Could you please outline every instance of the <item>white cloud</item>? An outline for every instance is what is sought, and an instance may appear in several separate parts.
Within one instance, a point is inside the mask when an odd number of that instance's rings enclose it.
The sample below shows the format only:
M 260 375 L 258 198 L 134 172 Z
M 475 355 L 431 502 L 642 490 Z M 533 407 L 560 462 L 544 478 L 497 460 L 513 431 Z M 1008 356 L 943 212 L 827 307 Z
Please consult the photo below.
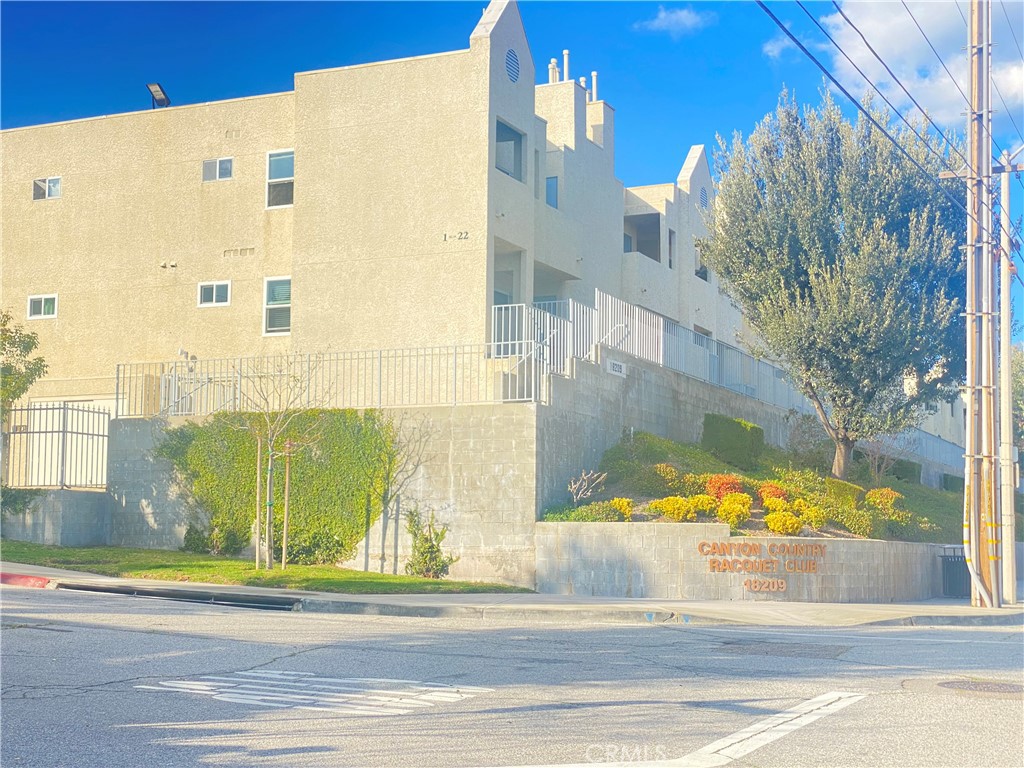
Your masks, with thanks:
M 685 35 L 693 33 L 714 23 L 717 17 L 713 12 L 698 12 L 690 8 L 668 9 L 660 5 L 655 18 L 634 23 L 634 29 L 657 32 L 666 32 L 675 40 Z
M 769 58 L 774 60 L 779 58 L 787 50 L 796 49 L 796 46 L 788 36 L 781 33 L 762 44 L 762 53 Z
M 966 11 L 954 2 L 907 1 L 913 18 L 900 3 L 842 0 L 842 9 L 913 97 L 939 125 L 963 133 L 965 128 L 967 103 L 961 92 L 968 94 L 968 65 L 964 48 L 967 42 Z M 820 20 L 853 61 L 903 114 L 909 116 L 915 109 L 909 97 L 868 49 L 856 31 L 836 12 Z M 1010 110 L 1016 110 L 1015 119 L 1024 104 L 1024 67 L 1005 17 L 993 13 L 993 78 Z M 843 85 L 859 96 L 873 89 L 837 49 L 828 43 L 832 60 L 830 68 Z M 1015 133 L 997 94 L 993 90 L 994 132 L 997 139 Z M 1021 28 L 1022 3 L 1006 3 L 1010 22 Z M 914 17 L 945 64 L 941 63 L 913 21 Z

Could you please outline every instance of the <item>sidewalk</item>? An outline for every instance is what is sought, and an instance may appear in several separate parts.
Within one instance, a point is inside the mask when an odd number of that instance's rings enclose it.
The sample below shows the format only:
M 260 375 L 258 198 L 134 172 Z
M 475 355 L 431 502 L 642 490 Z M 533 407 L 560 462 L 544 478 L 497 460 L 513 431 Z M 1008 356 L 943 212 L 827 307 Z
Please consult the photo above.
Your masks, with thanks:
M 838 604 L 767 601 L 697 601 L 611 598 L 534 594 L 359 595 L 135 579 L 124 579 L 15 563 L 0 563 L 0 582 L 12 586 L 39 587 L 122 594 L 229 605 L 310 612 L 438 618 L 443 617 L 476 618 L 508 622 L 669 623 L 702 625 L 717 624 L 800 627 L 824 626 L 926 626 L 949 625 L 972 626 L 1011 626 L 1024 624 L 1024 604 L 1002 609 L 973 608 L 967 600 L 939 599 L 903 604 Z

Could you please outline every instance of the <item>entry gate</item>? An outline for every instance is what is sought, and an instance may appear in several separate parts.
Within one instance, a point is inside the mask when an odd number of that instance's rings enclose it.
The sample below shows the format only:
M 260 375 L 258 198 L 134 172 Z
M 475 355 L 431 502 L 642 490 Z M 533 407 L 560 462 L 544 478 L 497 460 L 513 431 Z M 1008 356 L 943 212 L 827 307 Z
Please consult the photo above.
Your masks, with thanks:
M 41 404 L 12 408 L 6 412 L 3 433 L 2 478 L 5 485 L 11 488 L 105 488 L 107 480 L 107 448 L 110 414 L 106 409 L 64 402 Z

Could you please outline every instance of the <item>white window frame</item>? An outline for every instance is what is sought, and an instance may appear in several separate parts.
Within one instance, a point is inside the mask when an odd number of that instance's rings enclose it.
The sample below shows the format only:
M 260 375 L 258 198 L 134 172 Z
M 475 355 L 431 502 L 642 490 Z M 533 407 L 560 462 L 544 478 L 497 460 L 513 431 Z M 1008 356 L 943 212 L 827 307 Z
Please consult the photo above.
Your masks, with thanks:
M 294 184 L 295 180 L 294 173 L 294 148 L 283 148 L 269 151 L 266 154 L 265 177 L 266 175 L 265 194 L 265 210 L 274 210 L 292 208 L 294 204 Z M 274 179 L 270 180 L 270 156 L 276 154 L 285 153 L 290 151 L 293 155 L 293 174 L 291 178 Z M 271 206 L 269 203 L 270 193 L 270 186 L 272 182 L 277 183 L 289 181 L 293 184 L 293 202 L 288 204 Z
M 495 120 L 495 142 L 494 146 L 495 156 L 494 168 L 504 175 L 524 184 L 528 183 L 528 170 L 526 166 L 526 159 L 528 155 L 527 135 L 510 123 L 497 116 Z M 516 154 L 513 148 L 513 169 L 502 168 L 498 163 L 498 147 L 499 141 L 497 136 L 499 124 L 517 135 L 519 144 L 518 162 Z
M 222 281 L 206 281 L 198 283 L 197 292 L 197 307 L 202 308 L 222 307 L 229 306 L 231 302 L 231 280 Z M 216 287 L 220 285 L 227 285 L 227 300 L 223 302 L 216 302 Z M 211 302 L 202 302 L 202 289 L 209 286 L 213 286 L 214 290 L 214 300 Z
M 41 177 L 33 180 L 33 202 L 56 199 L 60 199 L 62 195 L 62 177 L 57 176 L 53 177 Z M 35 183 L 44 182 L 46 193 L 43 197 L 35 198 Z M 50 195 L 50 182 L 55 180 L 58 182 L 58 193 L 54 195 Z
M 234 163 L 233 165 L 233 157 L 209 158 L 202 161 L 201 172 L 202 183 L 209 183 L 233 179 Z M 205 164 L 212 161 L 215 165 L 215 174 L 214 178 L 208 180 L 204 178 Z M 227 176 L 221 176 L 220 171 L 220 163 L 226 160 L 231 162 L 231 175 Z
M 28 320 L 40 320 L 55 319 L 58 315 L 59 305 L 58 294 L 46 294 L 30 295 L 27 300 L 26 309 L 26 315 Z M 44 301 L 51 298 L 54 300 L 54 310 L 52 314 L 32 314 L 31 307 L 33 300 L 40 300 Z
M 261 324 L 264 337 L 285 336 L 290 335 L 291 331 L 291 311 L 289 313 L 289 327 L 287 331 L 267 331 L 267 316 L 268 310 L 271 306 L 280 307 L 286 305 L 269 305 L 267 302 L 267 290 L 269 282 L 273 281 L 288 280 L 291 284 L 292 278 L 291 275 L 264 277 L 262 299 L 262 315 Z M 294 303 L 290 299 L 287 306 L 290 311 Z

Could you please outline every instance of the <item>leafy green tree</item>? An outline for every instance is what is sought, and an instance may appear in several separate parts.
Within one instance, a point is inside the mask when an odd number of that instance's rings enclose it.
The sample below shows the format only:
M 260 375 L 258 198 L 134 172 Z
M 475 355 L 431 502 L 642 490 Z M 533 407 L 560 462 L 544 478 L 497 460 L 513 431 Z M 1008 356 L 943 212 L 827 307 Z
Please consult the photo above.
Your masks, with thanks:
M 863 116 L 851 125 L 827 92 L 820 106 L 802 111 L 784 90 L 775 113 L 766 117 L 745 141 L 737 133 L 730 146 L 720 138 L 716 156 L 717 196 L 708 221 L 709 235 L 698 244 L 704 259 L 717 272 L 758 336 L 753 353 L 778 359 L 810 402 L 835 447 L 832 474 L 845 478 L 856 441 L 903 430 L 918 423 L 926 404 L 953 397 L 963 376 L 965 270 L 961 251 L 963 214 Z M 944 165 L 908 128 L 889 127 L 898 142 L 935 178 Z M 890 124 L 889 114 L 865 104 L 882 126 Z M 940 138 L 925 136 L 941 156 Z M 948 188 L 961 195 L 955 181 Z
M 26 332 L 21 326 L 12 324 L 12 314 L 7 310 L 0 310 L 0 349 L 2 349 L 2 362 L 0 362 L 0 403 L 5 409 L 26 394 L 34 382 L 46 374 L 47 366 L 42 357 L 30 357 L 38 345 L 38 337 L 36 333 Z
M 1020 344 L 1016 344 L 1011 347 L 1011 377 L 1013 420 L 1014 443 L 1018 448 L 1021 454 L 1024 455 L 1024 348 Z

